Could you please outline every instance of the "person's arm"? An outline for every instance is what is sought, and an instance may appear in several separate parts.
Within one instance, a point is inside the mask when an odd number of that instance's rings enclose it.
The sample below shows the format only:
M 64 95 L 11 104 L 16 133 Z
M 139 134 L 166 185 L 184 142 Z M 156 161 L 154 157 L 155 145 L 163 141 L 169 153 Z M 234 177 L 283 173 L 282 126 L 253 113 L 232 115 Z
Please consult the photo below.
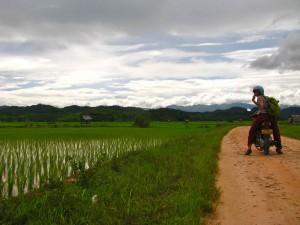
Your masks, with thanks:
M 252 102 L 256 105 L 258 106 L 258 101 L 256 101 L 256 96 L 254 95 L 252 99 Z
M 257 104 L 256 104 L 260 110 L 264 109 L 265 107 L 264 103 L 265 105 L 264 98 L 261 96 L 260 95 L 257 99 Z

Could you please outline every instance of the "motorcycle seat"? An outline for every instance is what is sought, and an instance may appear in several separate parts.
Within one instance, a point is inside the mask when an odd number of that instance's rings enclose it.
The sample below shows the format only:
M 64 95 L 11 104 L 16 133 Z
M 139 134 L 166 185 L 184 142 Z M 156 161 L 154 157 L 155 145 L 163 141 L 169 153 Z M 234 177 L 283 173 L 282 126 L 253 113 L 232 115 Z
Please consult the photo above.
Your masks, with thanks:
M 273 131 L 272 129 L 262 129 L 261 132 L 261 134 L 266 135 L 270 135 L 274 132 Z

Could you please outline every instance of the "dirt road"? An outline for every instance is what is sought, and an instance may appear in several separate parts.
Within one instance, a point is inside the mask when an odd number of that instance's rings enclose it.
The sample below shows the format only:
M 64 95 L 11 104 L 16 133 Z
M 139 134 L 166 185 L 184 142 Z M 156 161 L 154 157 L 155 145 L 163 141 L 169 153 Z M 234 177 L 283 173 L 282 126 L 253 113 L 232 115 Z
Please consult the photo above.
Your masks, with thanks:
M 232 130 L 224 137 L 220 154 L 218 185 L 221 191 L 220 201 L 217 207 L 216 213 L 209 219 L 208 224 L 213 225 L 300 225 L 300 141 L 288 138 L 283 138 L 283 155 L 277 155 L 273 149 L 269 156 L 264 156 L 261 152 L 254 150 L 251 156 L 247 156 L 243 155 L 247 141 L 248 127 L 240 127 Z

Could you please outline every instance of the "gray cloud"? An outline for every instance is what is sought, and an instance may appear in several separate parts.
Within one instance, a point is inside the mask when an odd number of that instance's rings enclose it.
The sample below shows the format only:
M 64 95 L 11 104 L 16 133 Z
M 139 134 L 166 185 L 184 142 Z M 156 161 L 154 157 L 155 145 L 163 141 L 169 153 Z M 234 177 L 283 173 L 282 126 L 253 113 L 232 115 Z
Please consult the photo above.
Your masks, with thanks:
M 0 55 L 33 55 L 38 54 L 40 55 L 46 52 L 50 51 L 54 51 L 66 49 L 66 46 L 62 45 L 63 44 L 51 43 L 45 43 L 40 41 L 36 41 L 32 40 L 33 41 L 0 41 Z
M 114 104 L 153 107 L 175 104 L 220 103 L 238 100 L 249 101 L 249 86 L 254 82 L 269 86 L 271 94 L 281 94 L 280 99 L 288 103 L 299 103 L 299 77 L 297 72 L 290 71 L 283 77 L 276 71 L 267 71 L 262 75 L 255 69 L 242 66 L 269 52 L 278 45 L 278 40 L 285 38 L 287 34 L 300 28 L 300 0 L 294 0 L 232 0 L 222 1 L 200 0 L 0 0 L 0 104 L 35 104 L 41 102 L 46 104 L 65 105 L 74 104 L 87 105 Z M 281 48 L 290 49 L 282 52 L 290 58 L 295 58 L 296 41 L 291 36 Z M 299 68 L 293 64 L 289 64 L 289 68 Z M 217 46 L 202 43 L 220 43 Z M 273 82 L 270 86 L 270 76 Z
M 49 84 L 52 82 L 39 79 L 29 79 L 23 76 L 21 76 L 16 73 L 15 73 L 8 71 L 0 71 L 0 92 L 3 91 L 13 91 L 25 89 L 30 89 L 36 87 L 41 87 L 47 84 Z M 27 72 L 23 72 L 23 75 L 27 74 L 25 73 Z
M 105 36 L 106 32 L 115 33 L 138 34 L 146 32 L 158 32 L 167 33 L 172 32 L 202 34 L 238 31 L 244 30 L 263 29 L 271 28 L 281 22 L 293 20 L 299 21 L 300 0 L 267 0 L 263 1 L 259 0 L 250 0 L 246 1 L 234 0 L 223 1 L 173 0 L 162 0 L 158 1 L 152 0 L 78 0 L 33 0 L 29 1 L 21 0 L 0 0 L 0 34 L 5 35 L 17 34 L 36 35 L 41 35 L 47 38 L 54 37 L 59 38 L 66 37 L 70 39 L 75 39 L 86 38 L 98 34 Z
M 293 33 L 289 35 L 276 52 L 275 51 L 272 55 L 268 55 L 260 57 L 251 63 L 251 66 L 255 68 L 266 69 L 279 69 L 280 71 L 289 70 L 300 70 L 300 32 L 296 32 L 298 33 Z

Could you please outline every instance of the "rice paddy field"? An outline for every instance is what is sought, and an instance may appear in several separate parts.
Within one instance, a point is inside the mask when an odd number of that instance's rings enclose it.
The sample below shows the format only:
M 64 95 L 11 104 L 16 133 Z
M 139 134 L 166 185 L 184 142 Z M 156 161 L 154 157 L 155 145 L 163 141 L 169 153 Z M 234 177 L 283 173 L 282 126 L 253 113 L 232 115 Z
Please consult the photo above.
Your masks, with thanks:
M 0 185 L 1 195 L 6 198 L 29 192 L 55 181 L 61 182 L 69 178 L 76 176 L 78 170 L 86 170 L 94 166 L 98 162 L 120 157 L 123 154 L 134 151 L 145 150 L 159 146 L 163 143 L 163 139 L 153 138 L 140 138 L 114 137 L 114 138 L 84 139 L 80 140 L 72 139 L 66 140 L 62 139 L 52 140 L 12 140 L 0 142 L 0 175 L 2 178 Z
M 24 194 L 48 185 L 54 182 L 62 182 L 66 179 L 75 177 L 80 170 L 83 171 L 95 166 L 95 164 L 119 157 L 127 153 L 137 151 L 146 150 L 160 146 L 178 135 L 192 133 L 195 128 L 193 124 L 187 129 L 182 129 L 187 127 L 180 124 L 172 124 L 173 130 L 165 130 L 169 127 L 165 123 L 160 123 L 153 127 L 148 129 L 139 129 L 130 127 L 128 123 L 111 123 L 93 124 L 92 128 L 82 127 L 78 128 L 76 123 L 64 124 L 58 124 L 59 128 L 48 128 L 46 123 L 41 123 L 29 124 L 23 123 L 6 123 L 6 129 L 0 129 L 0 175 L 1 179 L 0 188 L 0 195 L 5 198 L 14 197 L 20 194 Z M 102 125 L 101 129 L 96 126 Z M 32 126 L 36 128 L 27 128 Z M 70 128 L 62 128 L 66 126 Z
M 218 191 L 215 186 L 215 174 L 217 170 L 217 156 L 222 137 L 232 128 L 242 124 L 238 123 L 200 122 L 152 122 L 150 128 L 138 128 L 132 127 L 131 123 L 99 123 L 86 126 L 74 123 L 55 124 L 39 123 L 0 123 L 0 224 L 154 224 L 202 224 L 206 214 L 212 211 L 214 202 L 218 196 Z M 286 124 L 282 124 L 283 132 L 287 133 L 296 128 L 291 128 Z

